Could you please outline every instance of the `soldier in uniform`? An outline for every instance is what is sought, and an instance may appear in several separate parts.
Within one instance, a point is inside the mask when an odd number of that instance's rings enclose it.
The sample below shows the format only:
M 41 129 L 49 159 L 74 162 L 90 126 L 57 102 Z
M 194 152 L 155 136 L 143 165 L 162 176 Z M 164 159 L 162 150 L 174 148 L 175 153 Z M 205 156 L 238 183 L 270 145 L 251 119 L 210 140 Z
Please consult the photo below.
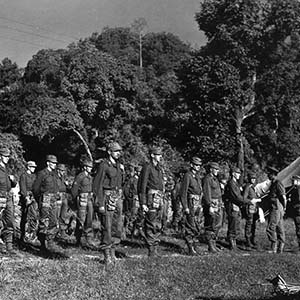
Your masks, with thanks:
M 77 214 L 78 220 L 75 233 L 78 245 L 80 244 L 81 246 L 91 248 L 95 248 L 95 244 L 92 240 L 93 236 L 93 231 L 92 224 L 94 211 L 93 207 L 94 203 L 94 194 L 92 188 L 93 178 L 91 174 L 93 166 L 93 161 L 85 160 L 83 162 L 83 168 L 82 172 L 78 174 L 75 178 L 71 189 L 71 193 L 77 204 Z
M 152 147 L 150 150 L 150 162 L 145 164 L 142 169 L 139 179 L 138 189 L 140 204 L 143 210 L 145 218 L 144 219 L 144 230 L 146 242 L 148 249 L 148 255 L 152 257 L 158 255 L 157 250 L 157 246 L 160 240 L 159 238 L 160 234 L 160 227 L 159 212 L 161 208 L 163 201 L 163 173 L 160 164 L 162 157 L 162 152 L 161 148 L 157 147 Z
M 16 185 L 16 182 L 13 175 L 8 175 L 8 172 L 6 166 L 9 160 L 10 156 L 10 150 L 7 148 L 1 148 L 0 151 L 0 217 L 1 227 L 3 228 L 2 233 L 6 246 L 6 251 L 2 251 L 13 256 L 19 256 L 18 252 L 13 249 L 13 244 L 14 222 L 14 211 L 12 194 L 10 192 L 11 188 Z
M 246 221 L 245 224 L 245 230 L 246 248 L 249 249 L 256 246 L 255 237 L 256 226 L 256 222 L 258 218 L 258 208 L 256 204 L 250 204 L 246 205 L 245 210 Z M 257 198 L 256 191 L 255 193 L 256 174 L 252 172 L 251 171 L 248 175 L 248 182 L 245 187 L 244 190 L 243 194 L 244 200 L 251 200 Z
M 203 207 L 205 220 L 205 224 L 206 238 L 208 242 L 208 248 L 209 252 L 215 253 L 220 250 L 216 247 L 216 242 L 219 231 L 222 225 L 222 193 L 220 183 L 218 179 L 218 175 L 220 167 L 217 162 L 213 162 L 209 164 L 209 173 L 204 177 L 203 182 Z
M 108 158 L 103 160 L 100 164 L 93 183 L 93 190 L 96 196 L 96 206 L 98 211 L 101 215 L 103 232 L 102 233 L 102 237 L 101 246 L 104 251 L 105 262 L 107 265 L 116 261 L 115 251 L 116 247 L 120 244 L 123 230 L 123 219 L 122 215 L 123 205 L 123 192 L 122 190 L 124 178 L 124 166 L 118 161 L 121 155 L 122 147 L 116 142 L 110 142 L 107 147 Z
M 181 186 L 180 194 L 180 198 L 182 202 L 183 210 L 185 214 L 184 227 L 184 235 L 188 248 L 188 254 L 192 256 L 197 254 L 197 253 L 194 247 L 194 238 L 199 235 L 199 228 L 197 228 L 196 217 L 197 211 L 202 210 L 201 202 L 202 194 L 202 186 L 201 179 L 199 175 L 199 171 L 201 170 L 202 163 L 201 159 L 197 157 L 193 157 L 191 161 L 191 168 L 185 174 Z
M 283 218 L 285 212 L 286 206 L 286 200 L 285 189 L 281 181 L 276 178 L 278 172 L 280 172 L 275 168 L 270 165 L 267 169 L 268 178 L 270 179 L 271 183 L 269 190 L 268 198 L 267 198 L 269 206 L 269 218 L 267 228 L 267 234 L 268 238 L 271 243 L 271 249 L 270 253 L 282 253 L 284 248 L 285 240 L 285 234 Z
M 232 169 L 232 177 L 229 181 L 225 188 L 225 193 L 224 193 L 226 209 L 228 216 L 228 231 L 229 245 L 231 250 L 237 251 L 236 240 L 240 232 L 241 212 L 241 207 L 252 203 L 253 204 L 259 202 L 259 199 L 251 199 L 253 200 L 246 199 L 242 196 L 241 189 L 239 181 L 241 174 L 241 170 L 236 167 Z
M 297 238 L 298 242 L 299 249 L 300 251 L 300 177 L 299 175 L 295 175 L 291 177 L 292 183 L 292 189 L 290 193 L 290 198 L 292 210 L 292 216 L 294 220 L 296 233 Z
M 38 206 L 33 195 L 33 184 L 36 178 L 35 170 L 37 166 L 34 161 L 28 161 L 26 165 L 27 165 L 27 169 L 20 177 L 19 183 L 20 191 L 20 198 L 21 214 L 22 212 L 21 218 L 21 222 L 20 226 L 21 232 L 21 236 L 20 238 L 22 242 L 32 242 L 35 240 L 37 231 L 39 214 L 38 210 Z
M 66 179 L 66 168 L 65 164 L 58 164 L 56 169 L 57 171 L 58 179 L 59 199 L 57 202 L 57 216 L 59 223 L 59 238 L 63 240 L 67 240 L 70 238 L 69 237 L 66 233 L 67 228 L 68 226 L 67 221 L 68 199 L 68 189 L 69 189 L 67 180 Z
M 41 251 L 47 250 L 51 252 L 58 252 L 61 250 L 54 242 L 58 230 L 57 225 L 58 225 L 57 214 L 57 202 L 59 197 L 58 192 L 58 184 L 57 175 L 55 171 L 57 164 L 57 157 L 54 155 L 46 155 L 46 168 L 37 173 L 37 177 L 33 185 L 33 192 L 34 196 L 38 203 L 40 215 L 40 218 L 38 230 L 38 238 L 41 244 Z

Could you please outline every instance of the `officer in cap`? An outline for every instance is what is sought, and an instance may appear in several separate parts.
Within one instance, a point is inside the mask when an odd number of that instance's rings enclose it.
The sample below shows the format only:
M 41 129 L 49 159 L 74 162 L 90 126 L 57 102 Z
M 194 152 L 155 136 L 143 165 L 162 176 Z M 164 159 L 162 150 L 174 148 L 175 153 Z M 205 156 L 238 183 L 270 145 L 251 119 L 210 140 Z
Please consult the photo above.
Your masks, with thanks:
M 122 152 L 122 148 L 118 142 L 112 142 L 107 145 L 108 158 L 104 159 L 100 164 L 93 183 L 93 190 L 96 196 L 95 204 L 98 212 L 101 216 L 103 232 L 102 233 L 101 247 L 104 251 L 105 264 L 108 265 L 116 261 L 115 250 L 120 243 L 123 229 L 122 213 L 123 207 L 123 191 L 122 189 L 124 181 L 124 166 L 120 163 L 120 159 Z
M 295 175 L 291 177 L 292 184 L 292 188 L 291 191 L 289 195 L 292 211 L 292 216 L 294 220 L 295 227 L 297 239 L 298 240 L 299 252 L 300 250 L 300 177 L 299 175 Z
M 13 201 L 12 195 L 10 192 L 11 188 L 15 186 L 16 184 L 14 176 L 8 174 L 6 166 L 10 158 L 11 154 L 9 148 L 1 148 L 0 151 L 0 212 L 2 212 L 0 215 L 0 221 L 2 224 L 3 228 L 2 232 L 3 236 L 6 246 L 6 250 L 0 250 L 3 252 L 13 256 L 20 256 L 20 254 L 13 249 L 14 220 Z
M 197 253 L 194 247 L 195 239 L 199 234 L 199 227 L 197 223 L 197 218 L 202 211 L 201 201 L 202 195 L 202 188 L 201 179 L 199 175 L 199 171 L 201 170 L 202 160 L 198 157 L 193 157 L 191 160 L 191 167 L 184 175 L 180 191 L 180 197 L 185 215 L 184 222 L 184 238 L 188 247 L 188 254 L 192 256 L 197 255 Z
M 51 154 L 46 156 L 46 168 L 38 172 L 37 177 L 33 185 L 33 194 L 39 205 L 40 217 L 38 231 L 38 238 L 41 244 L 41 251 L 59 252 L 63 251 L 59 246 L 55 244 L 54 240 L 56 236 L 58 231 L 57 226 L 58 222 L 57 217 L 57 202 L 59 189 L 58 184 L 57 175 L 55 171 L 58 162 L 56 156 Z
M 231 173 L 232 171 L 232 176 L 225 188 L 224 196 L 226 205 L 226 209 L 228 216 L 228 234 L 230 250 L 237 251 L 236 240 L 240 232 L 241 214 L 241 207 L 250 204 L 254 204 L 260 201 L 259 199 L 255 199 L 249 200 L 244 198 L 241 192 L 241 188 L 239 182 L 241 174 L 241 170 L 237 167 L 233 167 Z
M 209 252 L 215 253 L 220 250 L 216 247 L 216 242 L 219 231 L 222 225 L 222 193 L 219 179 L 218 178 L 218 174 L 220 169 L 219 164 L 215 162 L 211 162 L 209 165 L 209 170 L 208 174 L 204 177 L 203 182 L 203 205 L 205 221 L 205 228 L 206 236 L 208 243 L 208 248 Z
M 256 246 L 255 238 L 256 226 L 256 222 L 259 217 L 258 214 L 258 209 L 257 204 L 254 204 L 250 203 L 252 204 L 247 204 L 245 207 L 245 215 L 246 219 L 245 226 L 245 230 L 246 248 L 247 250 Z M 248 181 L 244 189 L 243 196 L 246 201 L 258 198 L 255 190 L 256 180 L 256 174 L 253 172 L 249 172 L 248 175 Z
M 160 147 L 150 147 L 149 151 L 150 155 L 150 162 L 146 163 L 143 167 L 139 178 L 138 187 L 138 191 L 141 208 L 142 208 L 145 216 L 144 225 L 146 243 L 148 248 L 148 255 L 152 257 L 158 255 L 157 251 L 157 247 L 160 240 L 160 229 L 158 225 L 159 221 L 159 212 L 162 206 L 163 202 L 163 192 L 164 188 L 163 179 L 163 171 L 161 166 L 162 156 L 162 151 Z
M 94 199 L 94 194 L 92 188 L 93 179 L 92 174 L 93 162 L 89 160 L 84 160 L 82 163 L 82 171 L 76 176 L 71 189 L 71 193 L 73 198 L 77 204 L 77 213 L 78 221 L 75 233 L 78 245 L 89 248 L 94 249 L 96 246 L 93 240 L 93 234 L 92 223 L 94 211 L 93 207 Z
M 34 161 L 28 161 L 26 164 L 26 170 L 20 177 L 19 184 L 20 188 L 20 192 L 21 218 L 20 228 L 21 230 L 21 237 L 20 235 L 21 242 L 33 242 L 36 238 L 38 223 L 38 206 L 33 195 L 33 184 L 36 179 L 35 171 L 37 166 Z
M 268 238 L 271 243 L 271 248 L 270 253 L 282 253 L 284 248 L 285 240 L 285 233 L 283 217 L 285 212 L 286 206 L 286 197 L 285 190 L 284 186 L 281 181 L 276 178 L 279 171 L 273 166 L 267 166 L 267 173 L 268 177 L 271 182 L 271 185 L 269 189 L 269 193 L 267 198 L 269 211 L 269 221 L 267 227 L 267 234 Z

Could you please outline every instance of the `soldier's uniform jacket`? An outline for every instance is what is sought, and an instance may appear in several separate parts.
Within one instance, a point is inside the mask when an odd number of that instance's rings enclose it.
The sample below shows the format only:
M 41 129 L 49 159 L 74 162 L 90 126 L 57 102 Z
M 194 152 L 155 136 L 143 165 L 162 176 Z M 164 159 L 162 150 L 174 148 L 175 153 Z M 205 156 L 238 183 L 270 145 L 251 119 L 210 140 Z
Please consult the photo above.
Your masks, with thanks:
M 275 210 L 279 208 L 280 202 L 284 209 L 285 204 L 283 202 L 283 197 L 285 194 L 285 189 L 282 183 L 278 180 L 274 180 L 271 184 L 269 191 L 268 197 L 269 209 L 275 209 Z
M 182 182 L 180 190 L 180 197 L 183 207 L 183 209 L 190 208 L 188 209 L 194 208 L 194 203 L 192 198 L 196 198 L 196 199 L 199 205 L 200 204 L 202 193 L 202 189 L 201 178 L 196 174 L 192 173 L 192 171 L 187 171 L 184 176 Z
M 92 176 L 88 174 L 88 176 L 85 172 L 81 172 L 75 177 L 71 190 L 72 197 L 75 199 L 82 193 L 92 193 L 92 186 L 93 178 Z
M 246 204 L 250 204 L 251 202 L 250 200 L 246 199 L 242 196 L 240 186 L 238 182 L 232 178 L 228 183 L 225 188 L 224 196 L 225 202 L 226 207 L 227 205 L 228 213 L 231 213 L 232 211 L 239 210 L 239 208 Z
M 15 184 L 11 181 L 8 175 L 6 167 L 0 166 L 0 196 L 7 196 L 7 194 Z
M 159 165 L 153 166 L 155 165 L 151 162 L 144 165 L 141 171 L 138 183 L 138 191 L 140 198 L 140 204 L 143 205 L 149 205 L 149 203 L 147 203 L 147 194 L 148 194 L 150 190 L 154 190 L 159 191 L 162 193 L 164 188 L 163 179 L 163 174 L 161 169 Z
M 255 199 L 253 198 L 257 198 L 256 191 L 255 193 L 255 188 L 254 184 L 252 184 L 248 183 L 245 187 L 244 189 L 243 196 L 245 201 Z M 255 204 L 250 203 L 247 208 L 249 213 L 253 213 L 257 211 L 257 205 Z
M 41 195 L 45 193 L 51 194 L 55 194 L 58 192 L 58 188 L 57 175 L 54 171 L 50 171 L 46 168 L 45 168 L 38 173 L 36 179 L 33 184 L 33 193 L 36 199 L 38 200 Z
M 36 179 L 36 174 L 32 173 L 30 174 L 26 172 L 24 172 L 20 177 L 19 183 L 20 189 L 20 194 L 24 199 L 28 194 L 28 193 L 33 191 L 33 184 Z
M 203 204 L 209 207 L 210 206 L 212 205 L 214 201 L 220 202 L 222 199 L 222 193 L 220 183 L 217 177 L 212 174 L 208 174 L 204 177 L 203 182 Z
M 93 191 L 96 196 L 97 206 L 98 204 L 100 208 L 105 206 L 104 192 L 105 190 L 110 191 L 116 191 L 121 190 L 123 185 L 124 175 L 123 171 L 119 162 L 117 162 L 114 165 L 109 159 L 105 159 L 99 164 L 98 171 L 94 179 L 93 186 Z

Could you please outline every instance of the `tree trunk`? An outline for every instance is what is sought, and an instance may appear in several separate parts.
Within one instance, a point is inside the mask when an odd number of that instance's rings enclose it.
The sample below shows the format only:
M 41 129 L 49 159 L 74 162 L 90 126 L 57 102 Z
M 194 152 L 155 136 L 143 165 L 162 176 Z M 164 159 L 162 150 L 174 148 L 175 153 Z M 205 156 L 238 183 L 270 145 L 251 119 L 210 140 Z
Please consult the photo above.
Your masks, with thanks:
M 87 143 L 83 137 L 80 133 L 80 132 L 75 129 L 72 129 L 74 133 L 78 136 L 84 145 L 84 146 L 89 157 L 92 162 L 93 160 L 93 158 L 91 152 Z

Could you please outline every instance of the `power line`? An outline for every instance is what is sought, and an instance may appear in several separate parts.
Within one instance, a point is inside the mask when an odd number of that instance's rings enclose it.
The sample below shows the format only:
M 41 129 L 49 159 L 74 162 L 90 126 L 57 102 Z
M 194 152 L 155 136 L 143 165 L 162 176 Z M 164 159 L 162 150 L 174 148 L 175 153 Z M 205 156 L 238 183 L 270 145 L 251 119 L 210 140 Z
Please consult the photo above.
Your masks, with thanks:
M 18 32 L 28 34 L 39 37 L 46 39 L 48 39 L 59 42 L 68 43 L 69 43 L 69 41 L 58 39 L 53 38 L 45 36 L 40 34 L 27 31 L 16 28 L 10 26 L 4 25 L 1 24 L 0 27 L 8 29 L 17 31 Z
M 6 17 L 0 16 L 0 20 L 1 19 L 8 21 L 13 22 L 17 24 L 23 25 L 46 32 L 54 34 L 60 36 L 66 37 L 68 38 L 77 40 L 78 38 L 78 37 L 66 35 L 66 34 L 57 33 L 52 31 L 39 26 L 37 26 L 27 23 L 22 22 L 12 19 Z
M 45 45 L 44 45 L 33 43 L 26 41 L 13 38 L 9 37 L 1 36 L 0 34 L 0 38 L 1 38 L 5 39 L 19 42 L 28 44 L 40 47 L 43 47 L 44 49 Z

